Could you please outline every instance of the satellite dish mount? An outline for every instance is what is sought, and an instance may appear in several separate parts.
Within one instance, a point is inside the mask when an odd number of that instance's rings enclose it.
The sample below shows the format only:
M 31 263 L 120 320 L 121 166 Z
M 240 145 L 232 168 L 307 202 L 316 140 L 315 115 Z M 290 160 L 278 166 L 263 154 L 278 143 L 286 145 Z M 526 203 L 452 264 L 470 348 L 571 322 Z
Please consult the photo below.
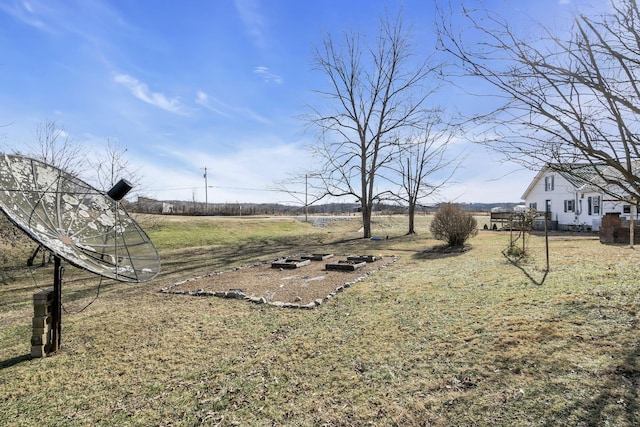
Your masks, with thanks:
M 51 334 L 52 345 L 51 352 L 56 353 L 60 348 L 61 343 L 62 309 L 62 287 L 64 271 L 60 256 L 54 254 L 54 267 L 53 290 L 52 313 L 52 336 Z M 119 202 L 133 187 L 127 180 L 121 179 L 118 183 L 107 192 L 107 195 L 116 202 Z M 59 236 L 60 241 L 66 245 L 73 245 L 73 240 L 62 232 Z

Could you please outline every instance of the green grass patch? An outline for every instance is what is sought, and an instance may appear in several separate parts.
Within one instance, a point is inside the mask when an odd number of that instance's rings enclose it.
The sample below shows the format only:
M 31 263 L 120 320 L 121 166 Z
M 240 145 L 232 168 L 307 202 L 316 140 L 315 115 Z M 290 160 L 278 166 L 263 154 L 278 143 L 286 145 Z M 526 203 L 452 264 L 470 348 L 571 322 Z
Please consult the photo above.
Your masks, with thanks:
M 240 218 L 208 217 L 168 217 L 162 221 L 154 220 L 155 222 L 148 233 L 159 250 L 221 245 L 272 244 L 283 239 L 305 236 L 312 239 L 314 235 L 321 235 L 310 224 L 291 218 L 270 218 L 258 219 L 250 217 Z M 141 224 L 144 228 L 144 219 Z
M 141 284 L 103 283 L 100 297 L 86 310 L 63 315 L 63 351 L 52 358 L 29 360 L 32 281 L 27 275 L 0 288 L 0 313 L 0 418 L 6 426 L 38 425 L 324 425 L 481 426 L 597 425 L 630 426 L 639 425 L 640 344 L 637 311 L 640 298 L 637 283 L 640 254 L 623 246 L 603 246 L 591 235 L 554 235 L 550 240 L 551 271 L 545 272 L 544 237 L 530 236 L 527 257 L 514 264 L 501 253 L 509 244 L 509 233 L 484 231 L 470 241 L 472 249 L 461 253 L 439 253 L 427 250 L 440 243 L 428 236 L 428 217 L 419 217 L 417 235 L 406 236 L 406 217 L 375 217 L 374 234 L 385 237 L 377 241 L 358 238 L 359 221 L 336 222 L 323 229 L 302 223 L 256 219 L 217 219 L 207 226 L 194 219 L 195 224 L 165 224 L 162 217 L 149 233 L 160 248 L 163 263 L 162 272 L 153 282 Z M 326 252 L 400 255 L 400 261 L 373 274 L 314 311 L 288 310 L 233 300 L 160 294 L 157 290 L 177 280 L 308 249 Z M 70 309 L 82 307 L 98 284 L 69 266 L 64 296 Z M 171 242 L 183 239 L 183 247 Z

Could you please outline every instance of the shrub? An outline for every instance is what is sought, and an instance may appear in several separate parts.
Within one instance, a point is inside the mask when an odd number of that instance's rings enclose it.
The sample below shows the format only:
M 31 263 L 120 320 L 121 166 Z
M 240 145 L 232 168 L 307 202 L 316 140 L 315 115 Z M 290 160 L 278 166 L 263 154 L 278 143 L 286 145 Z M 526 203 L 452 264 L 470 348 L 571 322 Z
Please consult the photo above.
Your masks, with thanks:
M 522 246 L 518 245 L 514 242 L 511 242 L 509 246 L 505 249 L 504 253 L 508 256 L 515 258 L 521 258 L 525 256 L 526 255 L 525 251 Z
M 436 239 L 445 241 L 450 247 L 463 246 L 467 240 L 477 234 L 477 221 L 470 213 L 465 211 L 457 205 L 448 203 L 441 205 L 439 210 L 435 215 L 430 227 L 431 232 Z

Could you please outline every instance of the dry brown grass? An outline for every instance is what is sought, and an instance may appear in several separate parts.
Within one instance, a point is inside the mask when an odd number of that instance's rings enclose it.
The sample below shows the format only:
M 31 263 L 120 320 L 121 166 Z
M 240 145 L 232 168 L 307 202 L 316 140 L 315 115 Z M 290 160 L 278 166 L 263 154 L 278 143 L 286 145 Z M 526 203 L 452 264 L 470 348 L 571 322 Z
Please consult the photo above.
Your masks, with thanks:
M 640 380 L 637 311 L 640 295 L 637 284 L 639 253 L 622 246 L 603 246 L 595 239 L 562 235 L 551 239 L 551 272 L 544 274 L 544 238 L 530 237 L 530 257 L 514 265 L 500 253 L 509 243 L 508 233 L 480 232 L 469 251 L 435 256 L 425 250 L 440 243 L 428 238 L 426 222 L 420 224 L 418 236 L 404 236 L 404 227 L 391 218 L 378 218 L 373 231 L 391 239 L 376 241 L 357 239 L 358 222 L 334 224 L 322 230 L 303 228 L 288 237 L 264 236 L 271 248 L 247 238 L 234 244 L 163 250 L 163 274 L 155 281 L 140 285 L 104 284 L 100 298 L 85 311 L 63 317 L 63 352 L 41 361 L 28 359 L 33 284 L 28 279 L 0 287 L 0 417 L 6 425 L 338 425 L 467 426 L 599 425 L 632 426 L 640 424 L 638 386 Z M 274 252 L 291 253 L 292 249 L 360 253 L 371 251 L 401 256 L 401 260 L 365 279 L 316 310 L 287 310 L 236 300 L 161 294 L 157 290 L 180 279 L 274 258 Z M 83 306 L 95 290 L 96 280 L 68 271 L 65 294 L 69 310 Z

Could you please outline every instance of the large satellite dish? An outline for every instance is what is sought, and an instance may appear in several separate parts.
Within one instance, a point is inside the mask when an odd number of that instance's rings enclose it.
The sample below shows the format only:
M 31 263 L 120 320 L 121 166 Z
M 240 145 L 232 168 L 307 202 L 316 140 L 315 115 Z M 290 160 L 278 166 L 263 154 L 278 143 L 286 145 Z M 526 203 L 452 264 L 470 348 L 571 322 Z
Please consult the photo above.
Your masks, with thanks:
M 158 253 L 148 236 L 127 213 L 119 201 L 123 195 L 117 185 L 107 193 L 101 192 L 81 180 L 58 168 L 25 156 L 0 154 L 0 207 L 11 221 L 24 231 L 34 240 L 52 252 L 56 261 L 56 276 L 54 280 L 54 291 L 60 294 L 61 278 L 60 257 L 76 267 L 82 268 L 102 276 L 125 282 L 141 282 L 151 280 L 159 273 L 160 265 Z M 128 187 L 126 181 L 120 181 L 119 186 Z

